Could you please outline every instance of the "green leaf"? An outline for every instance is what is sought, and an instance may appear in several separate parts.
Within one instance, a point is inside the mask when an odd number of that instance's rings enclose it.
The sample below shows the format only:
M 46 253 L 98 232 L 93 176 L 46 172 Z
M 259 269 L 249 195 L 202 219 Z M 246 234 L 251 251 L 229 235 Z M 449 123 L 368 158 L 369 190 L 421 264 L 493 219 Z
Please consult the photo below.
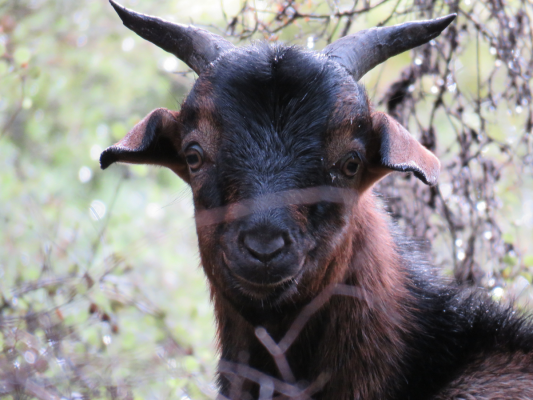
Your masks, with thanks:
M 513 234 L 509 233 L 506 233 L 502 235 L 502 239 L 503 239 L 505 243 L 509 243 L 511 244 L 515 242 L 515 236 Z
M 503 262 L 510 266 L 512 266 L 516 265 L 517 261 L 517 258 L 509 255 L 505 255 L 502 260 L 503 260 Z
M 508 265 L 501 273 L 501 274 L 504 279 L 508 279 L 510 277 L 512 270 L 513 269 L 509 266 Z
M 25 109 L 30 109 L 32 107 L 33 103 L 32 99 L 28 97 L 24 98 L 24 99 L 22 103 L 22 108 Z
M 183 358 L 182 363 L 183 367 L 187 372 L 191 373 L 198 372 L 200 366 L 196 357 L 192 356 L 187 356 Z
M 524 256 L 523 261 L 524 265 L 528 267 L 533 267 L 533 254 L 529 254 Z
M 13 57 L 14 59 L 17 64 L 23 64 L 28 63 L 31 57 L 31 51 L 26 47 L 20 47 L 15 50 Z
M 2 60 L 0 60 L 0 76 L 2 76 L 8 72 L 9 67 L 8 63 Z
M 121 140 L 126 134 L 127 132 L 125 125 L 119 122 L 116 122 L 111 125 L 111 131 L 113 139 L 117 141 Z

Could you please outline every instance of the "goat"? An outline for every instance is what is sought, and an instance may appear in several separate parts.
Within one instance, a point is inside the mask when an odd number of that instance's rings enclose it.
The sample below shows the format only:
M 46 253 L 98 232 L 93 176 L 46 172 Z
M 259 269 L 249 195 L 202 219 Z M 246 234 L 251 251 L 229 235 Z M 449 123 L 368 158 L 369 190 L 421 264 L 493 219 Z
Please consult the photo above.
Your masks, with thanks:
M 492 301 L 487 294 L 450 285 L 437 276 L 415 242 L 403 239 L 371 194 L 373 185 L 391 171 L 411 172 L 427 185 L 436 185 L 440 167 L 438 159 L 387 113 L 373 111 L 359 79 L 368 71 L 392 56 L 428 42 L 440 34 L 455 18 L 454 14 L 431 20 L 365 30 L 337 40 L 318 53 L 282 45 L 257 44 L 241 48 L 208 31 L 165 21 L 129 10 L 109 0 L 126 27 L 182 60 L 200 76 L 178 112 L 160 108 L 147 115 L 120 141 L 101 154 L 102 170 L 115 162 L 152 164 L 168 167 L 192 187 L 200 253 L 215 310 L 220 357 L 218 381 L 221 398 L 240 399 L 262 398 L 368 399 L 470 399 L 533 398 L 533 335 L 529 320 Z

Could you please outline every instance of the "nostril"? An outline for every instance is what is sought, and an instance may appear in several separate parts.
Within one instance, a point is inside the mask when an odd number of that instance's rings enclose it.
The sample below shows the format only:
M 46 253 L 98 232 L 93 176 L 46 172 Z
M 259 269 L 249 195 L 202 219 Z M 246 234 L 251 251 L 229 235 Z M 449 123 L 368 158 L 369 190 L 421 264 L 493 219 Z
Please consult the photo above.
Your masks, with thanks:
M 281 233 L 277 234 L 271 234 L 264 232 L 249 232 L 244 234 L 243 242 L 244 246 L 252 256 L 262 262 L 268 262 L 278 255 L 286 245 L 286 241 Z

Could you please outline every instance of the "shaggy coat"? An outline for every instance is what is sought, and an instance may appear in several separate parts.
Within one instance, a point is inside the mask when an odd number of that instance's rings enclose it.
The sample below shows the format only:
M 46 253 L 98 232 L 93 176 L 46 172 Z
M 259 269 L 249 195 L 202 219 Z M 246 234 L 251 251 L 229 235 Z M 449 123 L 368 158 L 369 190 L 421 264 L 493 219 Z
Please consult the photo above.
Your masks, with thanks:
M 411 172 L 427 184 L 436 183 L 439 161 L 390 116 L 372 110 L 363 87 L 354 78 L 354 73 L 333 58 L 294 47 L 261 45 L 227 50 L 206 64 L 189 64 L 201 71 L 198 79 L 179 112 L 157 109 L 141 120 L 123 140 L 105 151 L 101 159 L 103 169 L 116 161 L 153 164 L 169 167 L 192 186 L 202 265 L 207 276 L 215 309 L 220 360 L 218 379 L 221 398 L 239 399 L 304 398 L 345 400 L 424 399 L 533 399 L 533 332 L 530 322 L 491 300 L 485 292 L 462 289 L 447 283 L 437 275 L 416 243 L 403 238 L 375 198 L 371 186 L 392 170 Z M 143 36 L 154 33 L 143 29 Z

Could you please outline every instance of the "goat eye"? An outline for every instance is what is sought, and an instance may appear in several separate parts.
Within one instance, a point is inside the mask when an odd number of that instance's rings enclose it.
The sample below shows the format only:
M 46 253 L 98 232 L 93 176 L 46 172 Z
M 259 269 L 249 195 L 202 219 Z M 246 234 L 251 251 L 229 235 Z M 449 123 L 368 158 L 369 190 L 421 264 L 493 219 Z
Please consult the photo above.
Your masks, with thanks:
M 348 177 L 352 177 L 357 173 L 359 166 L 360 162 L 360 158 L 355 153 L 351 153 L 342 161 L 341 168 L 342 173 Z
M 185 152 L 185 158 L 190 170 L 194 172 L 200 168 L 203 163 L 203 150 L 199 145 L 195 144 L 190 146 L 189 146 Z

